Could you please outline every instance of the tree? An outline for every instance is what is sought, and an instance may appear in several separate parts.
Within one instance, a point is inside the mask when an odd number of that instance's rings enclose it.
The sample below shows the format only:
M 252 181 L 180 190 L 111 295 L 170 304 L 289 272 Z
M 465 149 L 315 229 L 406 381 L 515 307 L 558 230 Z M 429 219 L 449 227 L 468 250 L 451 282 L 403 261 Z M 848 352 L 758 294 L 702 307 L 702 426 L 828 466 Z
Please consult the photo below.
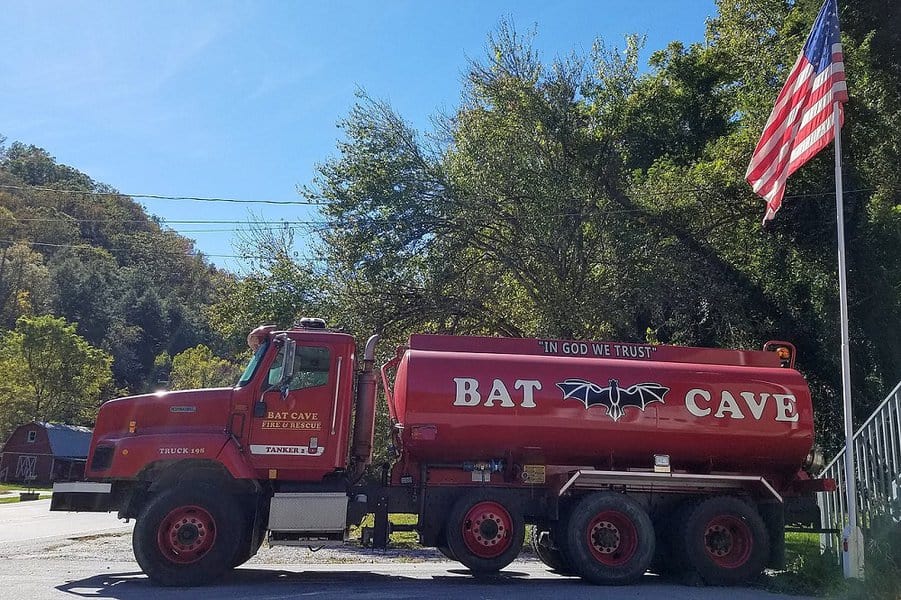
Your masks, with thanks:
M 287 328 L 304 316 L 318 315 L 320 307 L 319 292 L 322 282 L 316 275 L 311 265 L 299 263 L 292 252 L 293 234 L 292 229 L 280 229 L 276 231 L 258 229 L 245 236 L 239 249 L 247 258 L 251 269 L 250 273 L 242 277 L 220 275 L 218 282 L 217 301 L 208 308 L 207 315 L 212 328 L 224 342 L 228 352 L 239 353 L 246 351 L 246 335 L 257 325 L 272 324 Z
M 172 359 L 170 372 L 169 389 L 173 390 L 192 389 L 230 386 L 234 384 L 240 372 L 240 366 L 233 363 L 228 360 L 213 355 L 211 349 L 204 345 L 199 345 L 188 349 L 178 354 Z
M 0 437 L 5 437 L 16 426 L 27 420 L 63 422 L 73 424 L 90 424 L 112 379 L 110 366 L 112 359 L 107 353 L 90 345 L 87 341 L 76 333 L 75 326 L 60 318 L 45 315 L 35 317 L 23 316 L 17 320 L 15 329 L 4 335 L 0 349 L 0 368 L 4 374 L 0 386 Z
M 824 152 L 790 179 L 787 202 L 773 226 L 761 230 L 762 205 L 744 181 L 744 169 L 786 74 L 803 43 L 820 3 L 814 0 L 722 0 L 702 45 L 673 44 L 652 54 L 647 72 L 638 72 L 639 38 L 628 38 L 624 52 L 598 42 L 590 55 L 543 63 L 526 37 L 504 22 L 490 38 L 487 57 L 469 66 L 461 107 L 429 133 L 416 132 L 387 104 L 362 96 L 342 125 L 346 135 L 335 157 L 323 163 L 308 196 L 321 202 L 329 226 L 322 234 L 323 302 L 359 335 L 374 330 L 397 342 L 413 331 L 644 340 L 693 345 L 755 347 L 772 338 L 795 340 L 800 364 L 814 391 L 820 440 L 832 445 L 839 441 L 837 291 L 831 182 L 832 156 Z M 901 178 L 897 168 L 901 143 L 901 71 L 895 45 L 901 8 L 887 9 L 880 0 L 841 8 L 851 101 L 847 106 L 845 182 L 851 307 L 853 380 L 857 418 L 864 417 L 901 376 L 901 341 L 886 324 L 901 322 Z
M 210 328 L 204 310 L 213 300 L 218 271 L 195 251 L 192 241 L 166 229 L 136 202 L 73 168 L 59 164 L 46 150 L 15 142 L 8 148 L 0 148 L 0 279 L 0 329 L 12 328 L 18 315 L 52 313 L 66 318 L 89 343 L 112 353 L 115 384 L 137 393 L 154 387 L 153 358 L 164 351 L 172 355 L 200 343 L 221 346 L 221 341 Z
M 48 301 L 50 277 L 42 255 L 32 250 L 25 244 L 18 243 L 11 246 L 0 247 L 0 328 L 12 328 L 18 317 L 24 315 L 39 314 L 45 311 Z

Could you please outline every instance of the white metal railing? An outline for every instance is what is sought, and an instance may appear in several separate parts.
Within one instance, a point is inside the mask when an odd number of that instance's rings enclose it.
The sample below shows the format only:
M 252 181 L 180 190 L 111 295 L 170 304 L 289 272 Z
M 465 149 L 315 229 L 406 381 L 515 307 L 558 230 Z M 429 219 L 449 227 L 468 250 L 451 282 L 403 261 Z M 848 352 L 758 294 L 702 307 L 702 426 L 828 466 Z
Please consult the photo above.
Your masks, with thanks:
M 858 497 L 859 525 L 865 532 L 875 518 L 886 515 L 897 519 L 901 518 L 901 381 L 853 436 L 852 445 L 854 452 Z M 836 479 L 837 491 L 818 494 L 822 528 L 842 530 L 847 524 L 848 518 L 845 494 L 845 447 L 824 469 L 821 477 Z M 821 544 L 838 555 L 840 551 L 840 536 L 833 534 L 821 534 Z

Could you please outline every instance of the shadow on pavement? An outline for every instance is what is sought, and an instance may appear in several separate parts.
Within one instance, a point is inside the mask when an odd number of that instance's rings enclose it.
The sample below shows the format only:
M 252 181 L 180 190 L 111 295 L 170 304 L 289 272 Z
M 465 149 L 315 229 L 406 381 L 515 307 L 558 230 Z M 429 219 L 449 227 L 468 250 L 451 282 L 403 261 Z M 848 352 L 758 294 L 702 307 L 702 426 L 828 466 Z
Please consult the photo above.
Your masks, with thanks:
M 348 593 L 358 593 L 362 590 L 385 593 L 385 597 L 421 597 L 425 594 L 446 598 L 449 591 L 456 589 L 461 591 L 474 586 L 506 586 L 537 591 L 536 587 L 558 589 L 561 593 L 575 585 L 596 589 L 576 578 L 558 578 L 528 581 L 531 574 L 511 570 L 488 576 L 473 576 L 467 569 L 451 569 L 431 577 L 415 577 L 358 571 L 321 570 L 291 571 L 269 568 L 265 569 L 239 568 L 207 586 L 191 588 L 171 588 L 154 586 L 142 572 L 106 573 L 68 582 L 54 588 L 59 591 L 78 598 L 107 598 L 123 600 L 181 598 L 188 597 L 192 600 L 263 597 L 270 598 L 287 598 L 306 593 L 314 593 L 319 597 L 346 597 Z

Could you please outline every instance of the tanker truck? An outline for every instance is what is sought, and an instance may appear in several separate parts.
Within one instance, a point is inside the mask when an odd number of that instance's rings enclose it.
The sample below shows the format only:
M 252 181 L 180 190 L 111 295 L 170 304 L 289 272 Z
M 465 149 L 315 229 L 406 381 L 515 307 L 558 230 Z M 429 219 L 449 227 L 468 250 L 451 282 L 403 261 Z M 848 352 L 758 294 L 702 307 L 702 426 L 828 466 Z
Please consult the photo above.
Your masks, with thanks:
M 632 584 L 650 569 L 686 575 L 717 586 L 742 583 L 783 562 L 785 525 L 818 525 L 815 492 L 834 489 L 834 481 L 817 479 L 811 396 L 803 377 L 794 368 L 794 346 L 770 341 L 759 351 L 567 340 L 415 335 L 378 371 L 375 364 L 376 335 L 364 344 L 361 358 L 351 335 L 328 329 L 321 319 L 305 319 L 289 330 L 260 326 L 247 337 L 254 354 L 234 387 L 156 393 L 115 399 L 100 406 L 83 481 L 55 484 L 51 506 L 53 511 L 117 511 L 120 518 L 136 519 L 132 543 L 137 563 L 155 584 L 186 586 L 208 583 L 252 557 L 262 544 L 318 547 L 346 542 L 350 528 L 372 514 L 374 524 L 363 536 L 376 548 L 388 544 L 391 513 L 414 514 L 419 540 L 481 576 L 508 566 L 522 550 L 528 524 L 532 548 L 551 569 L 599 584 Z M 379 374 L 390 420 L 389 457 L 383 465 L 372 465 Z

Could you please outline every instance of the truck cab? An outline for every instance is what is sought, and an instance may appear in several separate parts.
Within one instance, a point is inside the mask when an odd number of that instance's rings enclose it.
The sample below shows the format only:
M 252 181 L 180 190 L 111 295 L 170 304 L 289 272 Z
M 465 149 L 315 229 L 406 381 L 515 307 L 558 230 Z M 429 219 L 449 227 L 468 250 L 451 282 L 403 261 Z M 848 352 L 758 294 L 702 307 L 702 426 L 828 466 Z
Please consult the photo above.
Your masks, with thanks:
M 346 442 L 351 422 L 355 343 L 351 336 L 308 326 L 300 329 L 282 332 L 267 331 L 233 391 L 228 429 L 246 450 L 249 463 L 256 479 L 319 481 L 344 471 L 347 465 L 348 447 Z
M 320 545 L 345 541 L 348 524 L 348 489 L 359 479 L 370 459 L 375 411 L 373 357 L 376 335 L 368 342 L 354 405 L 355 343 L 352 336 L 327 329 L 320 319 L 305 319 L 289 330 L 264 325 L 252 331 L 247 340 L 254 353 L 234 387 L 144 394 L 114 400 L 102 405 L 95 427 L 84 481 L 56 486 L 50 510 L 117 511 L 121 518 L 136 518 L 135 556 L 144 571 L 160 584 L 181 585 L 199 584 L 252 557 L 268 535 L 271 543 Z M 357 415 L 355 428 L 350 422 L 355 411 Z

